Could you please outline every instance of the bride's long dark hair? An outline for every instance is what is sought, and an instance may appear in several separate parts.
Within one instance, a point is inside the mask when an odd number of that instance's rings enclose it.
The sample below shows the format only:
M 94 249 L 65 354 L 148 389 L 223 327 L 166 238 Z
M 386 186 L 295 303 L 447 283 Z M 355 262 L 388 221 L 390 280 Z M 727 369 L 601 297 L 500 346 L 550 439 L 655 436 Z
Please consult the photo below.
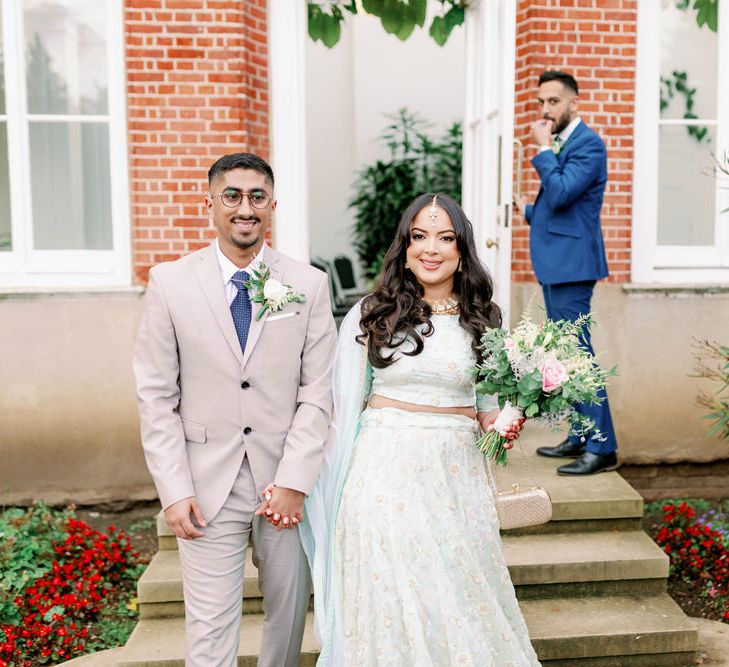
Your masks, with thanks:
M 384 353 L 385 348 L 396 348 L 407 338 L 415 344 L 413 351 L 401 351 L 413 357 L 423 351 L 424 344 L 423 337 L 432 335 L 431 308 L 423 299 L 424 289 L 411 271 L 405 268 L 407 249 L 410 243 L 411 224 L 418 213 L 432 202 L 434 194 L 421 194 L 404 211 L 393 241 L 384 258 L 375 290 L 363 299 L 360 326 L 363 333 L 356 337 L 362 345 L 367 339 L 368 357 L 372 367 L 383 368 L 394 363 L 393 353 Z M 454 292 L 460 307 L 459 323 L 473 338 L 472 347 L 481 361 L 478 345 L 484 330 L 502 325 L 500 308 L 492 301 L 493 283 L 486 269 L 478 258 L 475 246 L 472 225 L 457 202 L 445 194 L 438 194 L 437 204 L 446 211 L 452 222 L 461 259 L 461 270 L 454 274 Z

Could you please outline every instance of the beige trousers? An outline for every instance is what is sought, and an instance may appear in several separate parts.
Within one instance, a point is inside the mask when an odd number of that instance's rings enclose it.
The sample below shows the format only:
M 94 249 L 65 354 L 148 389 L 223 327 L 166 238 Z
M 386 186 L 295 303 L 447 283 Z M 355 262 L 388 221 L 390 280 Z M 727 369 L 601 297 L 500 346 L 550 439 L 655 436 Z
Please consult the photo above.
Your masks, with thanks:
M 248 461 L 246 456 L 229 497 L 218 514 L 202 530 L 205 536 L 194 540 L 178 540 L 183 576 L 186 635 L 186 667 L 235 667 L 240 631 L 245 554 L 250 540 L 253 545 L 253 561 L 258 569 L 259 586 L 263 595 L 264 619 L 262 643 L 258 663 L 259 667 L 294 667 L 298 665 L 311 585 L 309 567 L 299 539 L 298 529 L 277 530 L 262 518 L 253 516 L 259 502 Z

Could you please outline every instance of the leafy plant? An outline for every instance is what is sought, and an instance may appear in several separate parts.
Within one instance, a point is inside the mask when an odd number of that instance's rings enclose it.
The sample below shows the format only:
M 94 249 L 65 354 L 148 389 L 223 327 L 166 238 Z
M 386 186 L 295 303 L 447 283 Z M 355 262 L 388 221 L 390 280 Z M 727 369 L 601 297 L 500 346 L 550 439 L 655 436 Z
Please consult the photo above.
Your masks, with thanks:
M 660 83 L 660 111 L 662 113 L 667 108 L 674 97 L 679 93 L 684 99 L 684 111 L 683 118 L 689 120 L 697 119 L 694 109 L 694 97 L 697 91 L 697 88 L 691 88 L 688 82 L 688 76 L 686 72 L 675 70 L 672 74 L 672 78 L 661 76 Z M 708 131 L 707 127 L 691 125 L 685 127 L 689 135 L 695 138 L 699 144 L 707 137 Z
M 700 405 L 711 410 L 705 417 L 715 422 L 709 432 L 710 435 L 715 435 L 729 442 L 729 387 L 729 347 L 705 340 L 695 343 L 695 355 L 696 359 L 695 376 L 711 380 L 719 384 L 719 388 L 712 394 L 705 392 L 700 393 L 697 399 Z
M 718 0 L 693 0 L 693 8 L 690 0 L 676 0 L 675 5 L 679 10 L 687 11 L 691 9 L 695 12 L 697 25 L 701 29 L 705 24 L 712 32 L 717 32 L 718 26 Z
M 434 139 L 425 132 L 429 124 L 403 107 L 392 119 L 380 138 L 390 149 L 390 160 L 379 161 L 360 170 L 354 183 L 355 193 L 348 205 L 356 211 L 354 228 L 355 246 L 366 276 L 373 279 L 378 273 L 385 253 L 392 241 L 403 211 L 416 196 L 425 192 L 441 192 L 461 201 L 462 131 L 460 123 L 453 124 L 442 137 Z
M 66 522 L 73 513 L 71 509 L 59 511 L 50 509 L 47 505 L 41 502 L 37 502 L 29 509 L 13 508 L 4 511 L 0 517 L 0 626 L 4 624 L 14 624 L 20 622 L 20 614 L 14 602 L 15 597 L 32 581 L 48 572 L 54 559 L 54 544 L 64 540 Z
M 145 566 L 133 550 L 129 535 L 111 525 L 104 534 L 74 518 L 72 509 L 56 512 L 39 503 L 29 510 L 9 510 L 1 516 L 3 530 L 15 532 L 12 540 L 2 540 L 4 559 L 21 556 L 27 566 L 22 577 L 7 579 L 15 584 L 5 594 L 5 602 L 15 606 L 14 613 L 9 613 L 5 604 L 6 615 L 0 622 L 0 667 L 31 667 L 35 665 L 56 664 L 88 651 L 117 645 L 126 641 L 137 614 L 136 598 L 132 598 L 137 581 Z M 2 563 L 3 582 L 6 582 L 7 563 Z M 42 547 L 36 549 L 35 542 L 40 542 Z
M 670 576 L 688 583 L 698 588 L 703 596 L 709 598 L 725 622 L 729 621 L 729 550 L 726 545 L 724 535 L 697 517 L 694 509 L 686 501 L 678 505 L 667 503 L 661 508 L 664 514 L 663 524 L 655 538 L 656 542 L 670 558 Z
M 361 0 L 361 8 L 364 12 L 379 17 L 385 31 L 404 41 L 413 33 L 416 27 L 423 28 L 426 20 L 427 0 Z M 341 26 L 345 17 L 345 13 L 358 14 L 358 4 L 352 0 L 333 0 L 329 2 L 316 2 L 312 1 L 308 3 L 308 31 L 311 39 L 320 41 L 330 49 L 337 44 L 341 36 Z M 428 33 L 439 46 L 443 46 L 447 41 L 453 29 L 465 22 L 465 11 L 468 5 L 468 0 L 438 0 L 441 5 L 441 13 L 433 18 Z

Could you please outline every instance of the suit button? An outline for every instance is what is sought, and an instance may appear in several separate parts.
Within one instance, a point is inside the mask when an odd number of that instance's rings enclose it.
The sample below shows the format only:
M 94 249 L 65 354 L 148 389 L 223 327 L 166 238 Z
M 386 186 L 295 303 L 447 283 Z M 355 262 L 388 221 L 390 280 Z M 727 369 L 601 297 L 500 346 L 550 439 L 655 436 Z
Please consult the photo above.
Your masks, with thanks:
M 249 388 L 250 387 L 250 383 L 247 381 L 243 381 L 241 384 L 241 388 L 244 389 L 244 390 Z
M 245 427 L 243 430 L 243 434 L 246 435 L 250 435 L 248 434 L 252 433 L 252 428 L 250 427 Z

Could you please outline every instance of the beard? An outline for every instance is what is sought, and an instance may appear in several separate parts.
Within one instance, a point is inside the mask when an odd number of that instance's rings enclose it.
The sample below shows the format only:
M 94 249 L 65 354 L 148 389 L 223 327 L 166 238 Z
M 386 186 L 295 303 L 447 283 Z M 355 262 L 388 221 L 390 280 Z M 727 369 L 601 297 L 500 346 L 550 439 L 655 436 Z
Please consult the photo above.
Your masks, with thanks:
M 255 226 L 260 224 L 260 219 L 256 218 L 248 218 L 244 219 L 240 218 L 235 218 L 231 221 L 232 223 L 241 222 L 254 223 L 252 229 L 248 232 L 237 232 L 233 230 L 230 239 L 233 244 L 239 248 L 243 249 L 247 249 L 254 246 L 259 243 L 260 237 L 259 231 L 260 227 Z
M 564 114 L 558 118 L 555 122 L 555 126 L 553 132 L 556 135 L 560 133 L 570 124 L 571 120 L 571 115 L 569 110 L 566 110 Z

